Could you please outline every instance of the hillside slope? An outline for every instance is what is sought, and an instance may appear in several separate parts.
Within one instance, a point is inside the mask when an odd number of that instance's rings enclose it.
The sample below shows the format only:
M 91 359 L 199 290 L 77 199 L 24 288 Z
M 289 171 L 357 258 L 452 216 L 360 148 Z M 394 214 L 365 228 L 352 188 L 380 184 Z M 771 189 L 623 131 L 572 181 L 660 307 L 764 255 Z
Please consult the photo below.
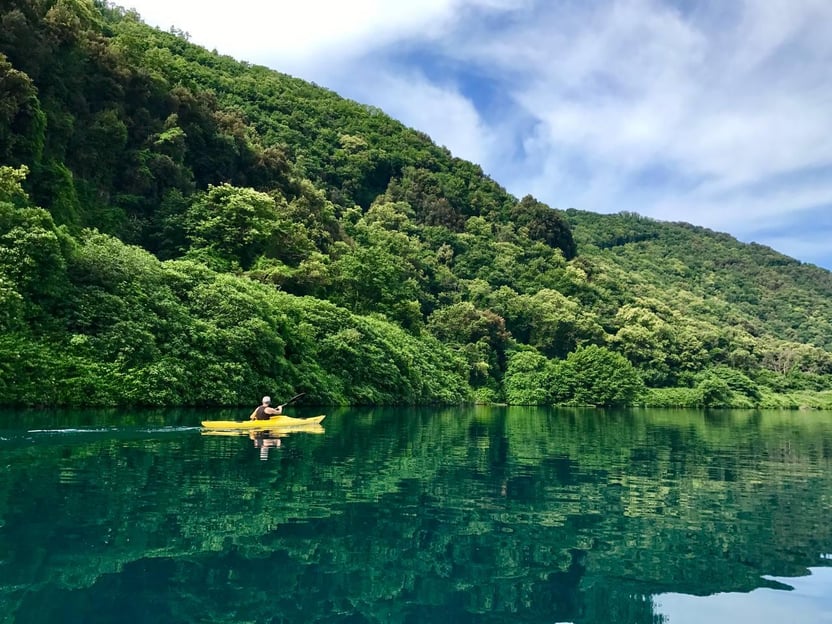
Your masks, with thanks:
M 298 390 L 322 402 L 453 402 L 474 399 L 526 403 L 665 403 L 695 405 L 821 405 L 832 380 L 832 278 L 828 272 L 700 228 L 623 215 L 554 210 L 530 196 L 518 200 L 469 163 L 380 112 L 298 79 L 206 51 L 178 35 L 149 28 L 134 13 L 89 0 L 13 0 L 0 19 L 0 83 L 5 92 L 0 117 L 0 297 L 2 301 L 0 403 L 240 403 L 260 393 Z
M 755 335 L 769 334 L 797 342 L 814 344 L 828 350 L 832 349 L 832 273 L 816 266 L 805 264 L 758 244 L 744 244 L 728 235 L 683 223 L 665 223 L 630 214 L 606 215 L 571 210 L 567 213 L 583 254 L 607 258 L 626 271 L 642 275 L 660 291 L 687 291 L 702 299 L 715 299 L 732 306 Z M 678 300 L 669 295 L 665 300 L 673 307 Z

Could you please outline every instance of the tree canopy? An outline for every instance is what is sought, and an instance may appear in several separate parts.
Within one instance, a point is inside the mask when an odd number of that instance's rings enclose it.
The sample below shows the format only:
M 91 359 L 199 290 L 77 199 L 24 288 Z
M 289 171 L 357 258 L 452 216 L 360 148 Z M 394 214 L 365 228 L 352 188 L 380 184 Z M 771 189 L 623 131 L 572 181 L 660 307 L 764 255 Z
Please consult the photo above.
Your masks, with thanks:
M 239 403 L 269 387 L 302 390 L 322 401 L 371 403 L 487 401 L 785 406 L 824 405 L 821 392 L 832 382 L 832 274 L 703 228 L 655 221 L 632 214 L 606 215 L 553 208 L 528 195 L 519 200 L 473 165 L 381 112 L 310 83 L 205 50 L 176 32 L 163 32 L 145 25 L 136 13 L 105 2 L 10 0 L 0 19 L 0 322 L 3 326 L 0 403 Z

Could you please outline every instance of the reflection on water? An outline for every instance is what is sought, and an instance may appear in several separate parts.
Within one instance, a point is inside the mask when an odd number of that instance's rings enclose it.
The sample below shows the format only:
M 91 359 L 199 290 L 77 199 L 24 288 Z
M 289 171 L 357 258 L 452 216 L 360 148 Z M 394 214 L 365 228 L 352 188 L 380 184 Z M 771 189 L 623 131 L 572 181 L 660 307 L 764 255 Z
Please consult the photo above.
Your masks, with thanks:
M 832 417 L 824 414 L 729 412 L 559 410 L 516 408 L 464 408 L 436 410 L 339 410 L 327 416 L 325 431 L 207 436 L 197 425 L 206 412 L 0 414 L 0 578 L 0 622 L 572 622 L 677 623 L 694 614 L 718 623 L 720 608 L 736 621 L 759 621 L 757 613 L 787 609 L 793 621 L 828 622 L 829 605 L 814 594 L 831 594 L 827 553 L 832 552 L 832 527 L 828 521 L 832 497 Z M 240 415 L 218 412 L 211 419 L 233 419 Z
M 269 450 L 281 447 L 282 443 L 281 439 L 291 435 L 306 434 L 325 434 L 325 428 L 317 422 L 312 424 L 294 425 L 269 429 L 243 430 L 202 430 L 201 434 L 205 436 L 235 437 L 246 436 L 253 442 L 254 449 L 258 449 L 260 460 L 266 462 L 269 458 Z
M 705 621 L 711 624 L 735 624 L 739 619 L 757 624 L 782 624 L 786 622 L 821 624 L 832 622 L 832 568 L 810 568 L 809 575 L 795 578 L 771 576 L 769 580 L 782 584 L 782 589 L 760 588 L 747 593 L 722 593 L 704 597 L 679 594 L 664 594 L 656 597 L 657 608 L 670 623 L 677 624 L 698 624 Z
M 269 454 L 269 450 L 272 448 L 279 448 L 281 445 L 281 435 L 279 432 L 265 431 L 260 431 L 256 432 L 250 432 L 249 435 L 254 444 L 254 448 L 259 449 L 259 455 L 262 462 L 268 460 Z

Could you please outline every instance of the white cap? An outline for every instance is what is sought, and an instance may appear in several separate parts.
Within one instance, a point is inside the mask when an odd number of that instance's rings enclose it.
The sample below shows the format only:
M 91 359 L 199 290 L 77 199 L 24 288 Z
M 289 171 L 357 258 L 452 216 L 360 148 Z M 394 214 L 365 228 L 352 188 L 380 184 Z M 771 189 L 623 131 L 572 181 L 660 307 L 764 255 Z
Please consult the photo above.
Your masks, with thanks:
M 265 404 L 270 404 L 271 400 L 269 396 L 264 396 L 262 399 L 262 403 Z

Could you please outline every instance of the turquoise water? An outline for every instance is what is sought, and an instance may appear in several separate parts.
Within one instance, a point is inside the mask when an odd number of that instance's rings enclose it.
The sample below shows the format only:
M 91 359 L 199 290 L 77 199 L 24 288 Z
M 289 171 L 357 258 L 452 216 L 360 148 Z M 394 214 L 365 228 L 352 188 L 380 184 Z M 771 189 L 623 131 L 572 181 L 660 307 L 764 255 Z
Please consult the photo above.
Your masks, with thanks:
M 413 622 L 622 622 L 832 622 L 832 415 L 807 413 L 564 410 L 521 408 L 463 408 L 455 409 L 330 409 L 321 430 L 268 437 L 203 435 L 198 421 L 248 416 L 228 411 L 0 413 L 0 622 Z M 307 416 L 320 410 L 294 411 Z

